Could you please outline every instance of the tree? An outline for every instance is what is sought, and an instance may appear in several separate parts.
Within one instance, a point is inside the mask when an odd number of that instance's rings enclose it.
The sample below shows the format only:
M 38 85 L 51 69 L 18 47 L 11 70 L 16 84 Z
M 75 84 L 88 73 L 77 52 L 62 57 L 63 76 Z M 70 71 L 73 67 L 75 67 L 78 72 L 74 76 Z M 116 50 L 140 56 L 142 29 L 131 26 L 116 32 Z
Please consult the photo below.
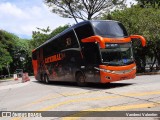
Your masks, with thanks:
M 16 42 L 16 40 L 18 37 L 14 35 L 3 30 L 0 30 L 0 45 L 1 51 L 0 49 L 2 56 L 0 59 L 1 59 L 0 61 L 1 61 L 0 63 L 1 69 L 0 71 L 4 70 L 3 71 L 7 70 L 5 73 L 6 75 L 8 71 L 8 74 L 10 74 L 10 70 L 9 69 L 11 68 L 10 64 L 12 63 L 13 59 L 12 54 L 13 56 L 14 46 Z
M 0 56 L 1 54 L 0 63 L 0 69 L 1 73 L 6 74 L 10 74 L 10 70 L 12 74 L 16 69 L 17 68 L 26 69 L 25 65 L 26 66 L 27 65 L 31 66 L 31 63 L 28 62 L 29 59 L 31 59 L 31 54 L 29 45 L 29 41 L 27 40 L 21 39 L 15 35 L 6 31 L 2 30 L 0 30 Z M 31 68 L 27 70 L 31 71 Z
M 49 38 L 51 38 L 62 32 L 66 29 L 70 27 L 70 26 L 71 25 L 67 24 L 63 26 L 60 26 L 55 29 L 50 33 Z
M 50 29 L 48 26 L 46 29 L 42 28 L 43 29 L 39 28 L 38 29 L 37 27 L 38 31 L 33 31 L 32 34 L 32 38 L 31 43 L 32 49 L 33 49 L 39 46 L 47 40 L 48 40 L 48 34 L 50 33 Z
M 158 62 L 159 67 L 160 65 L 160 33 L 159 35 L 160 31 L 160 10 L 155 8 L 141 8 L 138 6 L 134 6 L 131 8 L 127 8 L 123 10 L 120 10 L 112 12 L 110 15 L 104 15 L 102 19 L 106 19 L 111 18 L 109 19 L 117 20 L 123 23 L 130 35 L 131 34 L 138 34 L 142 35 L 146 38 L 147 42 L 147 44 L 146 48 L 135 47 L 134 51 L 138 67 L 142 70 L 139 71 L 141 71 L 145 70 L 140 68 L 144 68 L 146 64 L 146 58 L 155 58 Z M 152 67 L 153 65 L 156 62 L 153 62 Z
M 5 49 L 4 45 L 2 45 L 1 41 L 0 44 L 0 57 L 1 55 L 0 60 L 0 71 L 4 70 L 2 69 L 4 68 L 8 69 L 9 65 L 12 61 L 12 58 L 9 52 Z M 8 70 L 9 74 L 10 74 L 10 73 Z
M 160 0 L 135 0 L 139 2 L 138 3 L 142 6 L 140 7 L 149 7 L 150 6 L 154 8 L 160 8 Z
M 18 39 L 15 45 L 14 52 L 14 53 L 12 65 L 13 67 L 13 71 L 15 71 L 15 69 L 23 69 L 26 73 L 27 71 L 31 72 L 32 70 L 32 68 L 27 66 L 31 66 L 32 65 L 31 62 L 28 61 L 31 61 L 31 48 L 29 44 L 30 42 L 30 40 L 23 39 L 19 39 L 19 41 Z
M 52 12 L 57 14 L 63 17 L 68 18 L 74 18 L 77 24 L 78 23 L 77 19 L 85 20 L 89 20 L 97 18 L 101 16 L 104 12 L 108 11 L 116 6 L 123 5 L 123 4 L 125 0 L 45 0 L 45 4 L 51 8 L 52 8 Z

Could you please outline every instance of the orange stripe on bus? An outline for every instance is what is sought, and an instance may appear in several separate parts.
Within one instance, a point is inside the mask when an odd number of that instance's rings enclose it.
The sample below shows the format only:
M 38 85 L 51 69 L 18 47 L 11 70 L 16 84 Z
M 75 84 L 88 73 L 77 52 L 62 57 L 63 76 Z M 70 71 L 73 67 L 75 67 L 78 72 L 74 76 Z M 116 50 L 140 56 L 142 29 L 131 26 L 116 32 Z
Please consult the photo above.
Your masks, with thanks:
M 105 43 L 122 43 L 131 42 L 131 38 L 130 37 L 126 38 L 104 38 L 100 36 L 96 35 L 97 36 L 93 36 L 80 40 L 85 43 L 88 42 L 98 42 L 99 43 L 101 48 L 106 48 Z

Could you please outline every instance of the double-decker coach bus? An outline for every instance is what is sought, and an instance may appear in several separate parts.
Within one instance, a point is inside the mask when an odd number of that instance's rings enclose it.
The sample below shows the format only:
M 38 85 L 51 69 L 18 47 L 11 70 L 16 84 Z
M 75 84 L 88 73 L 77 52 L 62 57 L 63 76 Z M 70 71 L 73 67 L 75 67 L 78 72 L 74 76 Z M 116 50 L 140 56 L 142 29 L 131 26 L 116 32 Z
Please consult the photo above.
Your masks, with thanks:
M 132 46 L 132 39 L 136 40 L 138 39 L 142 42 L 142 46 L 146 46 L 146 40 L 141 36 L 137 35 L 133 35 L 129 36 L 125 28 L 120 22 L 116 21 L 109 20 L 105 21 L 101 20 L 97 20 L 93 21 L 85 21 L 77 24 L 67 29 L 61 33 L 50 39 L 37 48 L 32 51 L 32 60 L 35 78 L 40 81 L 43 81 L 47 83 L 51 81 L 74 81 L 78 83 L 78 85 L 83 86 L 88 82 L 101 83 L 105 83 L 122 80 L 135 78 L 136 70 L 136 66 L 133 55 Z

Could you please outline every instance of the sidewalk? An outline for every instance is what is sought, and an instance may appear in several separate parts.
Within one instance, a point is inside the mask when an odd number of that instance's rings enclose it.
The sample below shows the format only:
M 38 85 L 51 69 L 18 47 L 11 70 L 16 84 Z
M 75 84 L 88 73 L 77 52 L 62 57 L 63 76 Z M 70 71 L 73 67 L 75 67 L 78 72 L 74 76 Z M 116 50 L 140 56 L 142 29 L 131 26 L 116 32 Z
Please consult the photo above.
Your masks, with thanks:
M 12 78 L 10 79 L 6 80 L 8 79 L 4 80 L 0 80 L 0 87 L 3 86 L 12 85 L 20 83 L 22 83 L 22 78 L 18 78 L 18 80 L 15 80 Z
M 33 78 L 35 77 L 33 76 L 28 76 L 29 78 L 29 80 L 22 80 L 22 78 L 23 77 L 19 77 L 18 80 L 14 80 L 14 78 L 6 79 L 4 80 L 0 80 L 0 88 L 2 86 L 15 85 L 20 83 L 24 83 L 29 81 Z M 25 78 L 23 78 L 23 79 L 27 79 Z
M 0 80 L 0 90 L 3 90 L 17 88 L 22 87 L 27 85 L 31 82 L 30 81 L 24 82 L 22 82 L 22 78 L 20 78 L 17 80 L 12 79 L 6 80 Z

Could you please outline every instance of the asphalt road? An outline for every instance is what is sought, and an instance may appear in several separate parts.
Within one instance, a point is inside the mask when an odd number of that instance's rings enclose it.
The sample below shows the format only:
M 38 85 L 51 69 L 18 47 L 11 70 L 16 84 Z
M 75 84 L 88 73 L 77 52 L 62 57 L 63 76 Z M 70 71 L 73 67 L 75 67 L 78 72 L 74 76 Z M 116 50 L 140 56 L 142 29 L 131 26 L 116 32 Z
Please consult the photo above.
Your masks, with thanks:
M 5 120 L 32 120 L 30 119 L 37 120 L 42 119 L 53 120 L 53 119 L 57 120 L 61 119 L 64 120 L 87 119 L 91 120 L 104 119 L 104 120 L 109 119 L 116 119 L 120 120 L 124 119 L 126 120 L 130 119 L 132 120 L 134 119 L 160 120 L 157 116 L 157 111 L 160 117 L 160 75 L 146 75 L 142 76 L 138 76 L 134 79 L 121 81 L 108 84 L 90 84 L 86 87 L 79 87 L 74 83 L 65 83 L 59 82 L 53 83 L 48 85 L 37 81 L 33 78 L 31 78 L 31 81 L 23 83 L 17 82 L 14 84 L 0 84 L 0 111 L 12 111 L 12 113 L 17 111 L 21 112 L 22 111 L 26 112 L 31 111 L 37 111 L 35 112 L 44 111 L 52 111 L 44 114 L 36 114 L 39 115 L 46 116 L 48 115 L 53 117 L 43 117 L 43 118 L 31 116 L 29 118 L 25 116 L 21 117 L 22 114 L 17 115 L 17 114 L 11 115 L 15 117 L 0 117 L 0 119 Z M 99 111 L 117 111 L 117 112 L 109 112 L 103 113 Z M 150 113 L 145 113 L 146 116 L 144 117 L 143 111 Z M 107 114 L 111 116 L 111 118 L 107 117 L 106 118 Z M 58 111 L 57 114 L 59 115 L 53 115 L 57 112 L 54 111 Z M 119 111 L 126 111 L 121 113 Z M 89 116 L 95 116 L 93 117 L 87 117 Z M 66 112 L 71 111 L 73 112 Z M 88 112 L 81 112 L 86 111 Z

